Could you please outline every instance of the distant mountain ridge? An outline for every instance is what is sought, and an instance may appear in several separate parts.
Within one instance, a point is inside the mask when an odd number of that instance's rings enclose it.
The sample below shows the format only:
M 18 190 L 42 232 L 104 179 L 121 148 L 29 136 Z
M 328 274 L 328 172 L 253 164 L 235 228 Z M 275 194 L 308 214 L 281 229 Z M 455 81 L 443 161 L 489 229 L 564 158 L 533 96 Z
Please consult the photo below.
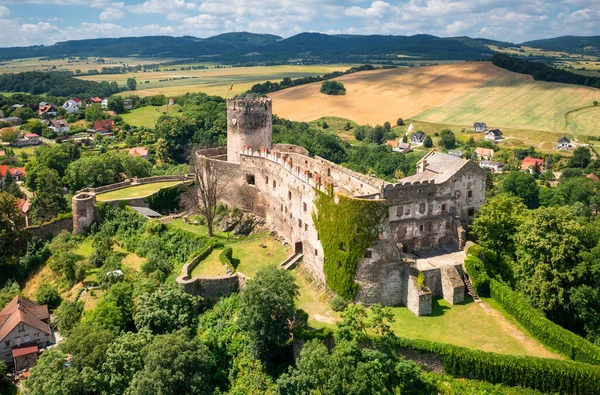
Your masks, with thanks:
M 124 57 L 135 56 L 160 59 L 171 58 L 200 59 L 205 58 L 226 63 L 251 62 L 279 62 L 297 59 L 330 62 L 363 62 L 367 60 L 397 60 L 401 58 L 412 58 L 424 60 L 474 60 L 490 58 L 496 53 L 487 46 L 494 45 L 500 47 L 519 46 L 515 44 L 481 38 L 459 37 L 451 37 L 443 38 L 425 34 L 406 36 L 380 35 L 330 35 L 319 33 L 301 33 L 285 39 L 276 35 L 241 32 L 231 32 L 203 39 L 189 36 L 178 37 L 164 36 L 156 36 L 71 40 L 47 46 L 0 48 L 0 61 L 23 58 L 40 57 L 54 58 L 87 56 L 102 57 Z M 582 37 L 567 36 L 551 39 L 531 41 L 522 44 L 550 50 L 580 53 L 600 49 L 600 37 Z

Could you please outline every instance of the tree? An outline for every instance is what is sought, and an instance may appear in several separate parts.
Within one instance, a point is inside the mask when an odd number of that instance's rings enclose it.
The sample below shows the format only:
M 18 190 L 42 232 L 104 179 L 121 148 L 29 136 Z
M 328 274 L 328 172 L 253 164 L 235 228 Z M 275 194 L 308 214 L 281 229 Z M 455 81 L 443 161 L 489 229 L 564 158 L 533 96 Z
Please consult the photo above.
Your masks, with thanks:
M 17 109 L 11 114 L 11 116 L 21 118 L 22 122 L 26 122 L 30 119 L 35 117 L 35 113 L 31 108 L 27 107 L 21 107 Z
M 534 177 L 529 173 L 518 171 L 513 171 L 507 175 L 501 184 L 499 190 L 501 192 L 506 192 L 522 199 L 524 204 L 530 209 L 538 208 L 539 204 L 539 187 Z
M 134 376 L 127 393 L 131 395 L 162 394 L 166 395 L 211 393 L 213 387 L 211 383 L 214 362 L 207 348 L 195 337 L 191 336 L 189 329 L 168 334 L 156 336 L 151 344 L 144 348 L 142 352 L 143 358 L 143 369 L 137 372 Z
M 403 126 L 404 124 L 404 122 L 402 118 L 398 118 L 397 121 L 397 125 L 399 126 Z
M 93 104 L 85 110 L 85 117 L 86 121 L 90 122 L 94 122 L 96 121 L 105 119 L 106 117 L 102 108 L 101 105 L 97 104 Z
M 430 136 L 426 136 L 425 140 L 424 138 L 423 146 L 426 148 L 432 148 L 433 146 L 433 141 Z
M 87 385 L 79 371 L 67 365 L 67 355 L 57 348 L 48 348 L 40 357 L 35 366 L 31 369 L 29 378 L 23 382 L 27 394 L 34 395 L 52 395 L 81 394 L 87 394 L 93 387 Z
M 91 320 L 84 319 L 79 325 L 72 330 L 68 338 L 61 342 L 61 350 L 72 355 L 73 364 L 77 369 L 89 368 L 96 370 L 100 370 L 106 358 L 106 349 L 114 338 L 114 334 L 110 331 L 94 324 Z
M 76 265 L 79 260 L 78 256 L 72 252 L 67 250 L 68 251 L 61 251 L 58 255 L 54 256 L 52 260 L 49 261 L 49 265 L 50 269 L 56 273 L 63 275 L 64 277 L 69 283 L 74 284 L 76 277 Z
M 100 328 L 107 330 L 116 335 L 125 328 L 126 323 L 120 308 L 115 300 L 104 298 L 102 298 L 88 316 L 86 316 L 86 321 L 91 323 L 94 328 L 93 330 Z
M 569 160 L 567 166 L 574 168 L 581 168 L 583 169 L 587 167 L 591 161 L 591 154 L 590 149 L 586 147 L 580 146 L 574 150 L 573 155 Z
M 220 162 L 198 155 L 195 152 L 192 157 L 192 166 L 194 167 L 195 179 L 196 179 L 195 186 L 197 190 L 197 195 L 191 188 L 192 193 L 189 193 L 195 205 L 206 220 L 208 231 L 208 236 L 213 238 L 213 229 L 217 211 L 217 205 L 222 196 L 228 184 L 229 180 L 227 173 L 219 167 Z
M 580 260 L 578 255 L 583 251 L 584 227 L 575 220 L 567 208 L 542 208 L 528 212 L 516 235 L 516 260 L 515 273 L 520 291 L 529 299 L 533 306 L 555 319 L 565 313 L 565 309 L 569 307 L 569 292 L 576 278 L 575 269 Z
M 11 144 L 15 142 L 19 135 L 17 129 L 11 127 L 7 127 L 9 128 L 6 128 L 0 132 L 0 140 L 1 138 L 3 142 L 9 143 Z
M 79 300 L 73 301 L 65 300 L 55 312 L 56 318 L 56 323 L 57 323 L 59 332 L 64 336 L 68 336 L 73 328 L 77 326 L 81 319 L 83 311 L 83 302 Z
M 121 156 L 109 151 L 107 154 L 85 156 L 69 164 L 65 172 L 64 181 L 72 192 L 87 187 L 96 187 L 113 183 L 119 181 L 119 175 L 124 171 Z
M 135 325 L 138 330 L 146 329 L 156 334 L 167 333 L 186 327 L 191 327 L 196 323 L 197 317 L 194 310 L 201 299 L 185 292 L 181 286 L 172 284 L 170 285 L 162 285 L 158 291 L 154 293 L 141 295 L 135 311 L 134 319 Z
M 58 174 L 55 170 L 44 167 L 37 168 L 36 186 L 35 193 L 32 201 L 31 216 L 34 221 L 41 222 L 45 222 L 55 218 L 58 214 L 66 212 L 69 210 L 68 204 L 62 193 L 62 184 Z
M 507 194 L 499 194 L 487 200 L 485 204 L 480 208 L 480 212 L 476 216 L 471 228 L 473 232 L 477 237 L 479 244 L 494 251 L 499 257 L 502 252 L 514 253 L 514 238 L 517 230 L 523 220 L 523 214 L 527 208 L 520 198 Z
M 136 372 L 140 371 L 144 368 L 143 349 L 152 343 L 153 338 L 152 334 L 147 331 L 143 331 L 136 333 L 126 332 L 114 340 L 108 347 L 106 351 L 106 359 L 102 367 L 105 378 L 112 394 L 124 394 L 129 386 Z
M 46 128 L 46 127 L 40 120 L 34 119 L 36 120 L 30 120 L 25 124 L 21 128 L 30 131 L 28 132 L 34 133 L 40 135 L 42 135 Z
M 135 78 L 128 78 L 126 82 L 126 83 L 128 90 L 133 91 L 135 91 L 137 86 L 137 82 Z
M 239 323 L 242 330 L 247 331 L 252 342 L 252 351 L 254 356 L 264 361 L 277 355 L 281 349 L 291 337 L 291 327 L 295 314 L 295 299 L 298 294 L 298 287 L 295 283 L 293 278 L 288 272 L 269 267 L 260 270 L 253 279 L 248 281 L 246 287 L 241 295 L 241 310 L 239 318 Z
M 36 294 L 36 299 L 37 303 L 42 304 L 46 304 L 52 308 L 56 308 L 61 302 L 61 298 L 56 287 L 55 287 L 48 283 L 43 283 L 39 288 Z
M 24 194 L 19 187 L 11 173 L 7 171 L 3 181 L 0 178 L 0 191 L 8 193 L 17 198 L 23 198 Z
M 593 103 L 594 106 L 598 106 L 599 104 L 599 103 L 596 99 Z
M 321 93 L 328 95 L 344 95 L 346 94 L 346 90 L 343 83 L 342 82 L 334 81 L 326 80 L 328 81 L 323 81 L 320 90 Z
M 367 129 L 365 139 L 370 142 L 377 144 L 381 144 L 383 142 L 384 134 L 385 132 L 383 127 L 379 125 L 378 124 L 375 128 L 370 127 Z
M 356 128 L 354 132 L 355 139 L 359 141 L 363 141 L 365 139 L 367 130 L 367 127 L 361 125 Z
M 125 112 L 124 104 L 124 100 L 121 96 L 117 95 L 116 95 L 109 97 L 108 104 L 108 109 L 115 112 L 115 113 L 120 114 Z
M 454 133 L 450 130 L 446 129 L 440 132 L 440 139 L 439 143 L 443 148 L 447 149 L 451 149 L 455 148 L 456 145 L 456 141 Z
M 386 132 L 390 132 L 391 130 L 391 126 L 390 122 L 386 121 L 383 126 Z
M 329 127 L 329 126 L 324 120 L 321 125 L 322 128 L 324 129 L 328 129 Z

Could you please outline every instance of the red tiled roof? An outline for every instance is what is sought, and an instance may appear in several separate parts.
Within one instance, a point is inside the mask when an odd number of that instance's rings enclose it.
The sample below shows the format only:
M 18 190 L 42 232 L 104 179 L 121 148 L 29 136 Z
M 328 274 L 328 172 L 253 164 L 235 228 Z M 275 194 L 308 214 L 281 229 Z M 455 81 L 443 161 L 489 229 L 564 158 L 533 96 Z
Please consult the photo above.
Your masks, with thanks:
M 40 136 L 34 133 L 26 133 L 28 134 L 23 135 L 28 138 L 34 137 L 38 137 Z
M 9 168 L 8 170 L 12 176 L 26 176 L 26 172 L 23 166 L 18 168 Z
M 45 106 L 41 106 L 38 112 L 39 114 L 43 114 L 48 112 L 49 111 L 53 109 L 52 105 L 43 105 Z
M 31 203 L 29 199 L 19 199 L 19 201 L 17 205 L 17 208 L 24 214 L 26 214 L 29 210 L 31 206 Z
M 77 97 L 74 97 L 70 100 L 76 101 L 74 102 L 80 103 L 81 101 L 81 99 Z
M 1 177 L 5 177 L 8 171 L 9 167 L 6 165 L 0 165 L 0 175 Z
M 149 153 L 149 149 L 144 147 L 134 147 L 129 150 L 129 155 L 138 156 L 147 156 Z
M 47 305 L 38 305 L 18 295 L 17 294 L 0 312 L 0 342 L 19 324 L 24 323 L 45 333 L 50 334 L 51 332 L 48 324 L 42 321 L 49 319 L 49 314 Z
M 521 164 L 521 168 L 522 170 L 529 169 L 530 167 L 534 167 L 537 163 L 540 167 L 543 167 L 544 162 L 542 159 L 536 158 L 532 158 L 528 157 L 524 159 L 523 160 Z
M 111 130 L 113 127 L 114 129 L 114 122 L 111 120 L 100 120 L 94 122 L 94 130 Z
M 25 355 L 36 353 L 38 352 L 38 346 L 29 346 L 31 347 L 26 347 L 12 350 L 12 354 L 13 358 L 16 358 Z
M 388 140 L 387 142 L 386 140 L 386 145 L 388 145 L 392 147 L 393 148 L 397 148 L 399 143 L 399 141 L 397 140 Z
M 102 101 L 103 100 L 98 97 L 95 97 L 88 99 L 88 101 L 96 103 L 101 103 Z
M 588 174 L 586 177 L 594 181 L 595 182 L 600 182 L 600 178 L 594 174 Z

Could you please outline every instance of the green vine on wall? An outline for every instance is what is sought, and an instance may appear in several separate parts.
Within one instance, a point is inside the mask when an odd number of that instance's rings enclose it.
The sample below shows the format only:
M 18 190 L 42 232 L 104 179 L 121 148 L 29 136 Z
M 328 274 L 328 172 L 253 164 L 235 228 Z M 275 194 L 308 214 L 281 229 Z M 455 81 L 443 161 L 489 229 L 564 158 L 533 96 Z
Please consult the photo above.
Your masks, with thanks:
M 370 247 L 380 234 L 381 226 L 388 217 L 388 207 L 386 202 L 354 198 L 339 194 L 337 204 L 331 187 L 327 192 L 316 191 L 317 196 L 315 201 L 316 213 L 313 211 L 313 221 L 318 232 L 324 252 L 324 271 L 327 284 L 337 294 L 347 299 L 353 299 L 358 287 L 354 280 L 357 263 L 364 258 L 366 249 Z

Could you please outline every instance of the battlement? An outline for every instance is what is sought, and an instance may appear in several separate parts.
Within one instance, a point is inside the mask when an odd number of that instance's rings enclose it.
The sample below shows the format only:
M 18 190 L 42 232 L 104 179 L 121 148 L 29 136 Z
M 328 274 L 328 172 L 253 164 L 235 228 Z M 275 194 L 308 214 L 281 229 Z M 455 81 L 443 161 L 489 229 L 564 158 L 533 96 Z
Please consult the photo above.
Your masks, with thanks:
M 257 151 L 263 146 L 271 149 L 272 141 L 272 103 L 270 98 L 256 98 L 248 96 L 243 98 L 237 97 L 227 100 L 227 161 L 232 162 L 239 163 L 239 154 L 243 151 L 245 144 Z
M 262 97 L 254 97 L 250 96 L 242 97 L 237 96 L 227 100 L 227 110 L 240 113 L 240 112 L 267 111 L 271 112 L 272 105 L 272 101 L 270 98 Z

